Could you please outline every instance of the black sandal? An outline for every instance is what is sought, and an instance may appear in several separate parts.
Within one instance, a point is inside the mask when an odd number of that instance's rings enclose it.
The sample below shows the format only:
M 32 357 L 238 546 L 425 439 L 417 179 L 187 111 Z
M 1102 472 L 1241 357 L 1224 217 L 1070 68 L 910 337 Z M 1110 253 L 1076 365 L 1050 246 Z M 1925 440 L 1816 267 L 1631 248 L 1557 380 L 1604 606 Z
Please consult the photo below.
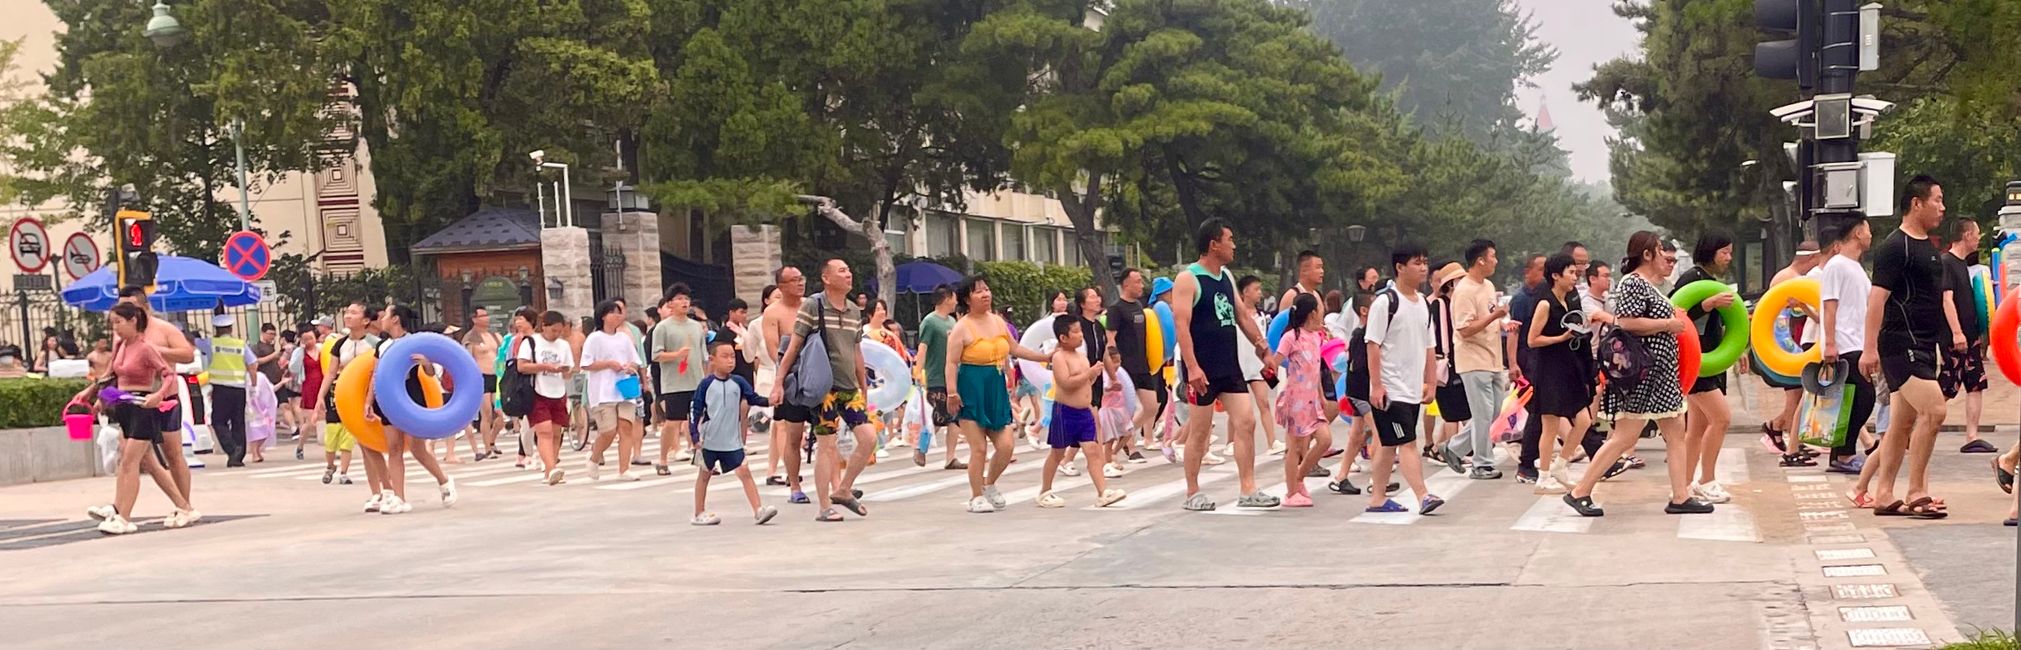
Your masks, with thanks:
M 1910 513 L 1902 511 L 1907 502 L 1901 500 L 1897 500 L 1887 505 L 1875 507 L 1873 513 L 1877 516 L 1910 516 Z
M 766 478 L 766 485 L 771 486 L 783 486 L 787 485 L 787 481 L 782 477 L 778 475 L 771 475 Z
M 1594 503 L 1590 495 L 1585 497 L 1575 497 L 1569 493 L 1563 495 L 1563 501 L 1576 512 L 1583 517 L 1599 517 L 1604 516 L 1604 510 Z
M 2015 473 L 2000 466 L 1998 458 L 1992 460 L 1992 466 L 1996 472 L 1996 482 L 2002 491 L 2009 494 L 2013 493 L 2015 482 Z
M 1931 497 L 1923 497 L 1907 505 L 1906 510 L 1907 515 L 1920 520 L 1936 520 L 1948 517 L 1948 512 L 1944 511 Z
M 1353 485 L 1349 480 L 1344 479 L 1338 482 L 1330 481 L 1327 484 L 1327 489 L 1337 494 L 1352 496 L 1363 494 L 1363 489 Z
M 1796 467 L 1814 467 L 1818 464 L 1810 457 L 1799 453 L 1783 454 L 1778 466 L 1787 468 Z

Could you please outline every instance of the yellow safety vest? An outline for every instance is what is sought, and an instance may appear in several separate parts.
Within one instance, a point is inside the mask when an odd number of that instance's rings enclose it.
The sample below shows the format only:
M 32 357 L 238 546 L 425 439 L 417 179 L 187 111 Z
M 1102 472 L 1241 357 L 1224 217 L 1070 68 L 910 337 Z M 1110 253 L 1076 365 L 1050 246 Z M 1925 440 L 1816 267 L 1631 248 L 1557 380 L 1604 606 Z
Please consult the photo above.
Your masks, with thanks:
M 247 344 L 240 338 L 219 336 L 212 339 L 212 354 L 209 360 L 208 370 L 212 384 L 243 388 L 247 386 L 248 370 L 245 358 Z

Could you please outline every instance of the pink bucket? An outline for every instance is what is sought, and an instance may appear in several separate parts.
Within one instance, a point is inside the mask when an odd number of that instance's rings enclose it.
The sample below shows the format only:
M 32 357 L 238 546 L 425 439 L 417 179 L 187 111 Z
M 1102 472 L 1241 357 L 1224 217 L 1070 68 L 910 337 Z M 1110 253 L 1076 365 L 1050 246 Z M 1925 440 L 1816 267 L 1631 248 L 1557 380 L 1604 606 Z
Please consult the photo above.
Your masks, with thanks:
M 94 415 L 89 413 L 70 413 L 63 416 L 70 440 L 91 440 L 96 419 Z

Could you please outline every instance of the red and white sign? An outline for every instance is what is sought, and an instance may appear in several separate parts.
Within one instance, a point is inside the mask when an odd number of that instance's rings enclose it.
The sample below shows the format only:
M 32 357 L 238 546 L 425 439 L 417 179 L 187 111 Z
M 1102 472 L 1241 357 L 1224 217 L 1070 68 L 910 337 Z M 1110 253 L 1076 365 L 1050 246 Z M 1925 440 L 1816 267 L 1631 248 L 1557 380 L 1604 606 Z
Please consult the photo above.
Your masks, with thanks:
M 63 249 L 61 266 L 73 281 L 81 279 L 98 268 L 102 262 L 100 250 L 93 239 L 84 232 L 77 232 L 67 238 Z
M 14 222 L 9 232 L 8 243 L 9 254 L 17 265 L 26 273 L 39 273 L 50 261 L 51 253 L 50 249 L 51 243 L 46 227 L 38 220 L 24 217 Z

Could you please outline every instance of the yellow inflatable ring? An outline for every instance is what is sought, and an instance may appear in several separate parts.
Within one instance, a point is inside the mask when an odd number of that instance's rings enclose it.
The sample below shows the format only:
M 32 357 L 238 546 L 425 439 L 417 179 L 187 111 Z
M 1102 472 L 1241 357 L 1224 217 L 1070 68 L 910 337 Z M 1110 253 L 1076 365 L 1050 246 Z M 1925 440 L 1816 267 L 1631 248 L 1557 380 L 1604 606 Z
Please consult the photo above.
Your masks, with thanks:
M 358 443 L 374 451 L 384 452 L 387 448 L 384 421 L 367 420 L 365 399 L 376 365 L 376 351 L 368 348 L 355 357 L 342 371 L 333 390 L 333 398 L 340 420 L 346 429 Z M 423 374 L 421 379 L 426 405 L 431 408 L 439 407 L 445 402 L 440 383 L 436 378 Z
M 1788 351 L 1779 344 L 1774 335 L 1775 322 L 1787 301 L 1794 300 L 1808 306 L 1815 312 L 1821 312 L 1821 284 L 1816 278 L 1797 278 L 1772 287 L 1760 297 L 1750 323 L 1750 337 L 1752 348 L 1762 365 L 1779 374 L 1793 377 L 1800 376 L 1806 365 L 1819 362 L 1821 355 L 1820 347 L 1814 345 L 1799 352 Z M 1820 331 L 1821 336 L 1830 334 Z
M 332 334 L 323 338 L 320 347 L 320 353 L 319 358 L 322 370 L 328 372 L 334 368 L 333 358 L 335 347 L 340 341 L 339 335 L 333 332 Z

